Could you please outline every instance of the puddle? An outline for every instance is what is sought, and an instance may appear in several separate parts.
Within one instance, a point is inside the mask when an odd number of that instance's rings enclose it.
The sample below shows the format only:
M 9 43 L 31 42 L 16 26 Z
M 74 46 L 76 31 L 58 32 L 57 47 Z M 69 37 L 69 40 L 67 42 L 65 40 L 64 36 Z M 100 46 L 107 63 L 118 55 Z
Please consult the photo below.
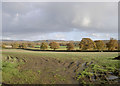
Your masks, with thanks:
M 113 75 L 111 75 L 106 78 L 109 80 L 113 80 L 118 79 L 118 77 Z

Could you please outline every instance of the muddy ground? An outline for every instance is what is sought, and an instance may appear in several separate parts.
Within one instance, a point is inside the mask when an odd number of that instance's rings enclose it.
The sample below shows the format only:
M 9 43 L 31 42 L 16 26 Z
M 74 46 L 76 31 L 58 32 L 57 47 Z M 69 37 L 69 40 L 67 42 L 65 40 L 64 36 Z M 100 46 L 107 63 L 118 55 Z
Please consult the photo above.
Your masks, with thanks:
M 20 63 L 22 62 L 24 64 L 19 64 L 17 68 L 19 71 L 19 72 L 23 74 L 24 75 L 17 77 L 19 76 L 12 77 L 10 80 L 12 81 L 3 81 L 3 83 L 10 84 L 14 84 L 15 82 L 21 84 L 22 81 L 24 85 L 25 84 L 89 84 L 86 82 L 89 82 L 93 84 L 95 83 L 96 84 L 104 83 L 111 84 L 119 84 L 120 79 L 119 78 L 118 76 L 120 75 L 118 70 L 115 70 L 115 72 L 107 71 L 103 68 L 96 67 L 98 68 L 98 69 L 95 74 L 93 69 L 92 71 L 92 67 L 94 67 L 95 69 L 97 63 L 94 60 L 89 62 L 84 60 L 81 58 L 77 59 L 73 59 L 69 57 L 70 58 L 66 57 L 65 56 L 70 56 L 68 55 L 70 54 L 64 54 L 64 56 L 65 59 L 61 58 L 62 56 L 62 54 L 55 54 L 57 55 L 61 55 L 61 57 L 57 58 L 58 57 L 52 58 L 55 56 L 49 56 L 53 54 L 48 54 L 48 56 L 46 54 L 42 55 L 44 54 L 37 55 L 30 53 L 10 53 L 6 52 L 8 53 L 2 53 L 6 56 L 3 56 L 3 61 L 6 62 L 16 63 Z M 89 74 L 83 78 L 79 79 L 78 78 L 83 74 Z M 92 73 L 93 73 L 92 76 L 88 76 Z M 26 71 L 33 71 L 31 72 L 24 72 Z M 90 69 L 87 71 L 88 67 Z M 23 81 L 26 80 L 26 82 Z M 20 78 L 22 77 L 23 79 Z M 31 80 L 28 79 L 30 78 Z
M 42 74 L 38 74 L 39 79 L 37 80 L 41 80 L 42 78 L 42 83 L 51 84 L 49 83 L 66 84 L 79 84 L 79 83 L 75 78 L 76 74 L 78 71 L 82 71 L 82 64 L 85 63 L 81 60 L 83 59 L 81 59 L 77 61 L 67 60 L 68 61 L 63 61 L 53 58 L 37 57 L 33 57 L 35 58 L 29 58 L 31 59 L 24 58 L 24 60 L 25 64 L 23 65 L 21 65 L 20 70 L 32 70 L 36 72 L 40 71 L 41 73 Z M 38 81 L 34 82 L 37 83 L 41 83 Z

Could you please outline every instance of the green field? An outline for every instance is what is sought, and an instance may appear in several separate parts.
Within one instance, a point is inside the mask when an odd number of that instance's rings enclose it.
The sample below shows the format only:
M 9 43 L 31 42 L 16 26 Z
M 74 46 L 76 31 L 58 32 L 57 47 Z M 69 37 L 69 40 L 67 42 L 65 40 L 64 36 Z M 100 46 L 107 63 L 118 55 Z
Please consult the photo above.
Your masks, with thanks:
M 33 51 L 18 49 L 3 49 L 2 56 L 3 54 L 3 63 L 2 69 L 3 83 L 8 84 L 92 84 L 101 84 L 101 83 L 105 84 L 109 84 L 114 83 L 112 84 L 117 84 L 120 82 L 117 82 L 120 75 L 119 69 L 120 61 L 118 60 L 113 60 L 113 58 L 118 56 L 118 52 L 57 52 L 37 51 Z M 116 79 L 110 79 L 111 76 L 115 78 L 116 76 Z
M 68 46 L 61 46 L 57 49 L 55 50 L 67 50 L 66 47 Z M 32 49 L 36 49 L 40 50 L 40 46 L 39 45 L 35 45 L 36 48 L 32 48 Z M 79 48 L 80 47 L 76 46 L 75 45 L 74 50 L 79 50 Z M 50 48 L 51 47 L 49 45 L 47 50 L 54 50 Z

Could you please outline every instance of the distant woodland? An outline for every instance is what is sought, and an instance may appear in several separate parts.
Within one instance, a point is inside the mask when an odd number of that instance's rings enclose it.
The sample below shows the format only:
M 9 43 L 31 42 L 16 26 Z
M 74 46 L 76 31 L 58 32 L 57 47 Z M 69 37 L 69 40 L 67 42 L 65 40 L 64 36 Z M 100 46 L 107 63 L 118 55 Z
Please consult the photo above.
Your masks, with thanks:
M 111 51 L 119 50 L 119 47 L 118 46 L 120 45 L 118 41 L 119 40 L 113 39 L 115 38 L 110 38 L 110 40 L 97 40 L 93 41 L 92 39 L 88 38 L 82 38 L 82 40 L 80 41 L 72 41 L 56 40 L 47 40 L 31 41 L 25 41 L 21 40 L 20 42 L 20 40 L 16 41 L 10 40 L 3 40 L 1 44 L 0 43 L 0 47 L 4 48 L 17 49 L 24 49 L 35 48 L 39 48 L 41 50 L 49 50 L 47 49 L 56 50 L 62 47 L 64 47 L 61 49 L 70 51 L 72 50 L 76 50 L 76 46 L 77 48 L 77 50 L 84 50 L 88 51 L 93 50 L 102 51 L 106 50 Z

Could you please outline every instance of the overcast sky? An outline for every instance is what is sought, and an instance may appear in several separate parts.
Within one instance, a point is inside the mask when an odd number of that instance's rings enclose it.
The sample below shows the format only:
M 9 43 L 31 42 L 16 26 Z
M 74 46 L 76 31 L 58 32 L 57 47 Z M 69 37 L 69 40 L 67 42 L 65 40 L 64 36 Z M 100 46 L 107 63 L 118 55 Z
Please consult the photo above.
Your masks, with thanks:
M 49 39 L 64 40 L 81 40 L 82 38 L 86 38 L 88 37 L 94 40 L 102 40 L 100 39 L 106 40 L 111 38 L 112 37 L 117 39 L 118 37 L 118 3 L 116 2 L 73 2 L 46 2 L 21 2 L 3 2 L 2 5 L 2 21 L 3 35 L 3 39 L 18 40 L 45 40 Z

